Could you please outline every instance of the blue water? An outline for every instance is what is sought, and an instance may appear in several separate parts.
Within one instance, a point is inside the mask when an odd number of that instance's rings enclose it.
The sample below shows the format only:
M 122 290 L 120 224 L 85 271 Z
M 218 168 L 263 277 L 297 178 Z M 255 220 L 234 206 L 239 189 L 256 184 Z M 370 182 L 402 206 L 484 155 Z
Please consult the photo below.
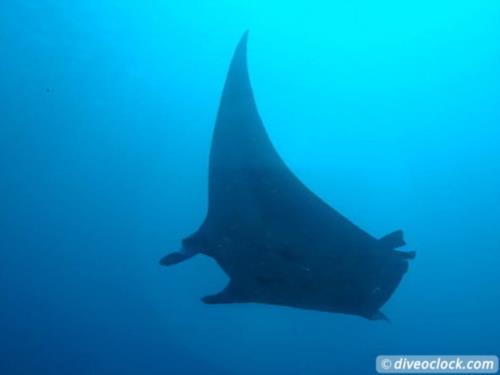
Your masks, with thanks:
M 24 1 L 4 0 L 0 5 L 0 374 L 237 374 L 371 374 L 378 354 L 500 354 L 500 3 L 496 1 L 368 1 L 184 1 Z M 196 229 L 206 213 L 208 152 L 218 102 L 230 57 L 242 31 L 250 28 L 249 53 L 250 73 L 259 109 L 274 144 L 288 165 L 310 188 L 361 227 L 378 237 L 400 228 L 404 229 L 409 250 L 417 250 L 417 259 L 384 310 L 393 323 L 373 322 L 356 317 L 257 305 L 204 306 L 198 298 L 221 290 L 228 279 L 212 260 L 199 256 L 168 270 L 157 263 L 163 255 L 178 248 L 181 239 Z

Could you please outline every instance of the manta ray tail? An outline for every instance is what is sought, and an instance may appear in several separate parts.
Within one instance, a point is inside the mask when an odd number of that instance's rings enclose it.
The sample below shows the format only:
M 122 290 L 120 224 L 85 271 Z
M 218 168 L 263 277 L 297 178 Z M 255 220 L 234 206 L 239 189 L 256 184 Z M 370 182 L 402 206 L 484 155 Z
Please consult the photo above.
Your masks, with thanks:
M 160 260 L 160 264 L 167 266 L 177 264 L 192 257 L 192 256 L 196 255 L 196 252 L 192 252 L 184 251 L 184 248 L 183 250 L 171 253 L 167 255 Z
M 201 252 L 203 247 L 203 242 L 198 232 L 186 238 L 182 242 L 182 249 L 178 251 L 170 253 L 165 256 L 160 260 L 160 264 L 163 265 L 168 266 L 177 264 L 191 258 Z

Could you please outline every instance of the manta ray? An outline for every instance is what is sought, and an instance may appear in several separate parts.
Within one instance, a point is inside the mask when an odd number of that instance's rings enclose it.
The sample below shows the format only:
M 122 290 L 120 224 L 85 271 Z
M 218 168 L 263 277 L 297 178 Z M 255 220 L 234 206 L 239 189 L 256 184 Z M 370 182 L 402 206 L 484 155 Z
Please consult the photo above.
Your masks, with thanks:
M 199 254 L 213 258 L 230 279 L 227 286 L 219 293 L 201 298 L 205 304 L 259 303 L 354 315 L 373 320 L 389 320 L 380 310 L 394 292 L 408 268 L 408 260 L 415 258 L 415 253 L 396 250 L 404 245 L 403 232 L 399 230 L 379 239 L 362 230 L 308 189 L 287 166 L 272 144 L 258 112 L 249 78 L 247 62 L 247 47 L 248 31 L 242 37 L 233 55 L 220 102 L 213 135 L 209 160 L 208 211 L 205 219 L 197 231 L 183 240 L 181 249 L 162 258 L 160 264 L 168 266 L 177 264 Z

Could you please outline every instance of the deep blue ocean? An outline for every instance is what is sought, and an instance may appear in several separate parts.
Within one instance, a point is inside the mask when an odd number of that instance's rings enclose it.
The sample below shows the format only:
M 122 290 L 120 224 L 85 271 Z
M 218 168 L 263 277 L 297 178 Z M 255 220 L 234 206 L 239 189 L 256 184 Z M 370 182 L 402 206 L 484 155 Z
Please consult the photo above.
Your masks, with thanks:
M 316 1 L 234 1 L 2 0 L 0 12 L 0 375 L 174 374 L 241 375 L 374 374 L 375 358 L 381 354 L 500 354 L 500 3 L 496 1 L 392 0 Z M 393 323 L 375 322 L 352 316 L 254 304 L 204 305 L 199 298 L 220 291 L 229 280 L 213 260 L 201 255 L 169 269 L 159 265 L 159 258 L 179 248 L 181 240 L 198 228 L 206 213 L 208 160 L 212 131 L 229 62 L 241 34 L 249 28 L 249 70 L 259 111 L 275 147 L 294 173 L 314 192 L 376 238 L 403 228 L 408 250 L 417 250 L 417 256 L 396 292 L 382 309 Z

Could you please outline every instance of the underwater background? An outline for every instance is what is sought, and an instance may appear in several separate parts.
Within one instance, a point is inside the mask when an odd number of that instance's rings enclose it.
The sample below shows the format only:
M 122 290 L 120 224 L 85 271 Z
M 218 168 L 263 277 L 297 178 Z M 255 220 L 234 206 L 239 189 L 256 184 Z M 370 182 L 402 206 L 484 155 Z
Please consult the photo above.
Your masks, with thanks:
M 99 1 L 3 0 L 0 7 L 0 374 L 374 374 L 376 356 L 382 354 L 500 354 L 500 3 L 496 1 L 368 1 L 168 1 Z M 228 279 L 212 260 L 201 255 L 170 269 L 158 265 L 160 257 L 179 248 L 181 239 L 196 230 L 206 213 L 208 158 L 212 130 L 227 68 L 238 39 L 249 28 L 249 69 L 257 103 L 271 140 L 287 164 L 309 188 L 362 228 L 378 238 L 401 227 L 410 249 L 418 252 L 399 288 L 382 310 L 393 320 L 391 324 L 343 315 L 250 304 L 207 306 L 199 298 L 222 290 Z

